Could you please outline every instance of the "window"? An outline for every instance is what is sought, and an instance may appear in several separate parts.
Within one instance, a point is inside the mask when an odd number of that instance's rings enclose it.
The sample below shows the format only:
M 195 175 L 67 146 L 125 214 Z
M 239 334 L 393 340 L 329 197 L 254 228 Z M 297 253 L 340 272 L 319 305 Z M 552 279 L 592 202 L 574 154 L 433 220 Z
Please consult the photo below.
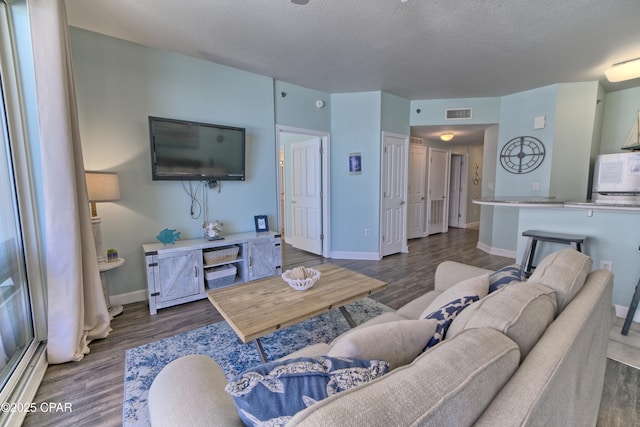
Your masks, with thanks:
M 31 402 L 46 368 L 45 347 L 43 338 L 44 322 L 43 276 L 40 262 L 35 203 L 33 188 L 32 162 L 26 136 L 27 123 L 25 114 L 24 89 L 19 83 L 29 79 L 19 78 L 18 67 L 14 60 L 19 57 L 16 47 L 18 37 L 14 30 L 14 19 L 22 21 L 17 25 L 28 29 L 25 0 L 11 2 L 8 6 L 0 0 L 0 321 L 0 403 L 9 404 Z M 17 411 L 0 411 L 0 425 L 19 425 L 27 413 L 16 406 Z

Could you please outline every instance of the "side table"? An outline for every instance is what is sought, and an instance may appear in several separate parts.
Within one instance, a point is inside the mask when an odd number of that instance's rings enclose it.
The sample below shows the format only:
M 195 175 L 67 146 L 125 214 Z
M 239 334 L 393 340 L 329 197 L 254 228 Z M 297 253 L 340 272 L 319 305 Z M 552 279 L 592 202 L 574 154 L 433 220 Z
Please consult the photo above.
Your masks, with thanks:
M 117 260 L 110 262 L 99 262 L 98 264 L 103 291 L 105 300 L 107 304 L 107 308 L 109 313 L 112 318 L 122 313 L 124 308 L 120 305 L 114 306 L 111 305 L 109 296 L 108 287 L 108 282 L 106 276 L 106 271 L 112 270 L 117 268 L 124 264 L 125 260 L 124 258 L 118 258 Z

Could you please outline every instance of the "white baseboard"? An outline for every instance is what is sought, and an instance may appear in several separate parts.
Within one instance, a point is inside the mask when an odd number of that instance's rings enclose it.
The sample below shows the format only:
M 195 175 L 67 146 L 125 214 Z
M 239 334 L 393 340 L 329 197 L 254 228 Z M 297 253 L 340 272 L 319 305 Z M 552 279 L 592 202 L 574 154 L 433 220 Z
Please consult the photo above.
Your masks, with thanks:
M 147 301 L 147 290 L 140 290 L 138 291 L 130 292 L 125 294 L 111 295 L 109 297 L 112 306 L 119 305 L 124 305 L 136 302 Z
M 480 222 L 478 221 L 474 222 L 468 223 L 465 225 L 465 228 L 470 229 L 474 229 L 478 230 L 480 226 Z
M 516 251 L 499 248 L 494 248 L 487 245 L 481 242 L 477 242 L 477 248 L 483 251 L 492 255 L 500 256 L 509 258 L 516 259 Z
M 614 304 L 616 315 L 616 317 L 624 319 L 626 319 L 627 313 L 628 313 L 629 307 L 617 305 L 618 304 Z M 640 310 L 637 310 L 633 318 L 633 322 L 637 322 L 640 323 Z
M 334 251 L 330 253 L 332 259 L 339 259 L 362 260 L 378 260 L 382 259 L 379 253 L 367 252 L 338 252 Z

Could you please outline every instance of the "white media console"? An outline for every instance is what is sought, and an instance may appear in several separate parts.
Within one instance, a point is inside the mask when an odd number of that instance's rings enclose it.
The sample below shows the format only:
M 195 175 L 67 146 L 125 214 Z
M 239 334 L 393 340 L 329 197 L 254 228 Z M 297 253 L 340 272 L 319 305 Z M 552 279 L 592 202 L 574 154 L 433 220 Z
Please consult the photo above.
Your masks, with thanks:
M 181 241 L 168 245 L 157 243 L 143 245 L 145 260 L 150 314 L 155 315 L 158 309 L 206 298 L 208 289 L 242 283 L 282 273 L 282 259 L 281 234 L 272 232 L 248 232 L 223 236 L 223 239 L 210 241 L 204 238 Z

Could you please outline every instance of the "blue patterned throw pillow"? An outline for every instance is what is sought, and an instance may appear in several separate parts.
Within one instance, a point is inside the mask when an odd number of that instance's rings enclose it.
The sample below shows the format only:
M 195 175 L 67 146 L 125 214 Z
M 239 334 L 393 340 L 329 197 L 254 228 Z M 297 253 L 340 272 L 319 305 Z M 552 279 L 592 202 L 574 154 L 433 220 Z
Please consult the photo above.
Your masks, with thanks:
M 435 332 L 426 345 L 425 350 L 434 346 L 444 339 L 447 329 L 456 316 L 469 305 L 479 300 L 478 295 L 459 298 L 448 303 L 425 317 L 424 319 L 433 319 L 437 320 L 437 324 Z
M 267 363 L 241 373 L 228 384 L 225 389 L 232 397 L 244 424 L 248 426 L 266 425 L 273 426 L 284 426 L 296 413 L 321 400 L 340 392 L 372 380 L 385 374 L 389 369 L 389 362 L 378 360 L 355 359 L 320 356 L 318 357 L 304 357 Z
M 489 294 L 513 282 L 520 282 L 524 280 L 524 278 L 521 273 L 521 269 L 520 265 L 515 264 L 509 265 L 497 270 L 489 275 Z

